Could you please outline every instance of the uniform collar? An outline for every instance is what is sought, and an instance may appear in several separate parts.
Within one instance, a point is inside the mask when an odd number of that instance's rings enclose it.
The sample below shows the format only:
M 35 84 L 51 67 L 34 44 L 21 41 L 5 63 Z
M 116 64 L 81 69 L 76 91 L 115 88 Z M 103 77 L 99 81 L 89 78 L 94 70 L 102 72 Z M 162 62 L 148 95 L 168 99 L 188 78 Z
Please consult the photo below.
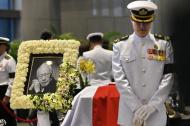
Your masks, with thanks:
M 6 54 L 7 56 L 7 52 L 5 52 L 0 56 L 0 60 L 2 60 L 5 56 Z
M 139 41 L 143 41 L 152 40 L 152 34 L 150 33 L 144 37 L 142 38 L 137 35 L 136 35 L 135 31 L 132 35 L 133 35 L 135 40 Z
M 101 45 L 97 45 L 92 49 L 94 50 L 95 49 L 102 48 L 102 46 Z

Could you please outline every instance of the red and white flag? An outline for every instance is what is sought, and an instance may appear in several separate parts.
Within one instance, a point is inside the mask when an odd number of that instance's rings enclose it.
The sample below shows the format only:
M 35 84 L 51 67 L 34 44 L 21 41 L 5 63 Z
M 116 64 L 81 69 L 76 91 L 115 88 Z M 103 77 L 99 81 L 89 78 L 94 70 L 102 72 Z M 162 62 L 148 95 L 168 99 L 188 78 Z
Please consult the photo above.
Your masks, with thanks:
M 115 85 L 116 84 L 108 84 L 110 85 L 102 86 L 91 86 L 87 87 L 76 96 L 75 97 L 73 101 L 73 106 L 71 110 L 69 110 L 61 126 L 118 126 L 117 123 L 118 114 L 119 100 L 119 93 L 116 88 Z

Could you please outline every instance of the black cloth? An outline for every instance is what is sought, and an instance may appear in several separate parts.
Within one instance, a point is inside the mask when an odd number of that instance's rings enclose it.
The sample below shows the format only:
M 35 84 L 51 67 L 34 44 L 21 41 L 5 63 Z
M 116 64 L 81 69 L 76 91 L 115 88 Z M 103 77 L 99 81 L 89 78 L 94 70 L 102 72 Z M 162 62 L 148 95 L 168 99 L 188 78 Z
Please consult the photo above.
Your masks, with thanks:
M 190 55 L 189 51 L 190 45 L 189 39 L 190 40 L 189 34 L 190 26 L 190 2 L 189 0 L 179 0 L 175 6 L 173 4 L 173 10 L 169 11 L 174 13 L 171 16 L 171 23 L 170 21 L 171 27 L 172 41 L 174 50 L 174 54 L 175 62 L 176 73 L 178 77 L 178 84 L 180 97 L 184 102 L 184 104 L 190 106 L 190 86 L 189 82 L 190 82 L 189 76 L 190 66 Z
M 174 68 L 174 64 L 165 64 L 164 69 L 164 74 L 173 73 L 175 72 Z
M 51 126 L 59 126 L 59 120 L 57 114 L 55 110 L 51 111 L 53 112 L 49 112 L 49 117 L 51 124 Z M 37 118 L 37 110 L 33 110 L 29 116 L 29 119 Z M 37 123 L 35 122 L 31 124 L 34 126 L 37 126 Z
M 2 105 L 2 102 L 0 102 L 0 126 L 2 125 L 3 126 L 17 126 L 15 118 L 8 114 L 4 109 Z M 6 86 L 0 86 L 0 100 L 2 101 L 4 97 L 8 87 L 8 85 L 4 85 Z M 10 109 L 8 110 L 11 110 L 12 113 L 13 111 L 10 107 L 10 105 L 5 106 Z M 3 125 L 4 124 L 6 125 Z
M 59 126 L 59 121 L 56 111 L 54 110 L 55 111 L 49 112 L 49 113 L 51 124 L 51 126 Z
M 168 119 L 168 121 L 167 126 L 190 126 L 190 120 L 188 119 L 189 120 L 185 120 L 178 118 L 176 119 Z

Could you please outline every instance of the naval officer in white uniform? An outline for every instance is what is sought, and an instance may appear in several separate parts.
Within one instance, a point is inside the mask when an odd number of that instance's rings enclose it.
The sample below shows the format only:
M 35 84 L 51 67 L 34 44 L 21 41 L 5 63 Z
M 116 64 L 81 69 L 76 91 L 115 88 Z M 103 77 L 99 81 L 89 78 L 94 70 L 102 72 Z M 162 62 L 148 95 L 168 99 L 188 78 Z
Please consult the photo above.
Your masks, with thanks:
M 87 51 L 83 53 L 83 57 L 87 58 L 92 60 L 95 64 L 96 73 L 92 74 L 89 79 L 89 83 L 91 86 L 85 88 L 79 93 L 75 96 L 72 102 L 72 109 L 68 111 L 63 122 L 60 126 L 92 126 L 92 118 L 93 120 L 92 113 L 93 101 L 93 97 L 98 87 L 101 86 L 106 85 L 110 83 L 112 79 L 112 56 L 113 52 L 102 48 L 102 45 L 103 33 L 97 32 L 93 33 L 88 34 L 86 39 L 90 42 L 90 51 Z
M 121 126 L 166 126 L 166 111 L 164 103 L 169 93 L 172 86 L 173 74 L 172 63 L 173 65 L 173 52 L 171 44 L 168 37 L 154 34 L 156 35 L 150 33 L 151 26 L 154 19 L 154 11 L 158 8 L 153 2 L 147 1 L 135 1 L 128 4 L 128 9 L 130 9 L 131 15 L 131 20 L 134 31 L 134 33 L 129 36 L 125 36 L 116 43 L 113 48 L 113 56 L 112 63 L 114 79 L 115 79 L 117 87 L 120 93 L 119 111 L 118 124 Z
M 4 37 L 0 37 L 0 104 L 3 104 L 1 105 L 0 106 L 0 119 L 2 123 L 0 123 L 0 124 L 8 126 L 16 126 L 16 122 L 15 118 L 10 115 L 3 109 L 2 105 L 7 106 L 10 110 L 9 100 L 11 96 L 12 86 L 14 78 L 16 67 L 16 63 L 12 56 L 11 57 L 8 53 L 10 47 L 9 43 L 9 39 Z M 12 112 L 12 109 L 11 110 Z
M 93 33 L 88 34 L 86 39 L 90 42 L 90 49 L 92 50 L 83 53 L 83 57 L 91 59 L 95 64 L 95 66 L 96 72 L 90 75 L 89 80 L 89 84 L 92 85 L 98 85 L 96 86 L 107 84 L 112 81 L 112 56 L 113 52 L 109 50 L 102 48 L 103 38 L 103 33 L 97 32 Z

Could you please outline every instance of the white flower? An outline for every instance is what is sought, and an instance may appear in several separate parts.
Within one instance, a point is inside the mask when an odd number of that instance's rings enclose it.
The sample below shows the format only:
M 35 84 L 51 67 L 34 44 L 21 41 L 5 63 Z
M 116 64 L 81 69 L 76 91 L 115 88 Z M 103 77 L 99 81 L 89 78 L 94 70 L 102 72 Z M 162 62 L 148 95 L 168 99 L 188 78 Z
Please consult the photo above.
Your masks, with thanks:
M 11 107 L 14 109 L 24 109 L 35 108 L 44 110 L 57 109 L 65 109 L 62 111 L 66 111 L 66 109 L 69 109 L 72 100 L 72 96 L 69 95 L 69 91 L 70 85 L 74 82 L 75 82 L 73 78 L 69 77 L 69 75 L 65 71 L 67 67 L 70 68 L 70 64 L 71 65 L 75 66 L 76 64 L 78 52 L 78 47 L 79 49 L 80 42 L 79 42 L 75 40 L 51 40 L 47 41 L 41 40 L 30 40 L 32 41 L 28 41 L 22 42 L 18 50 L 18 61 L 16 69 L 16 77 L 15 77 L 13 86 L 12 95 L 10 102 L 11 102 Z M 27 75 L 30 68 L 28 68 L 30 60 L 30 55 L 33 54 L 48 54 L 50 53 L 55 53 L 53 54 L 61 53 L 64 55 L 63 58 L 63 64 L 61 64 L 62 69 L 59 72 L 60 75 L 57 82 L 58 89 L 57 89 L 56 93 L 48 94 L 44 94 L 44 98 L 40 98 L 37 94 L 31 101 L 31 95 L 23 95 Z M 37 104 L 38 105 L 34 106 L 33 102 L 34 100 Z M 67 97 L 68 100 L 63 99 L 62 97 Z M 44 107 L 40 102 L 45 103 Z M 65 80 L 70 80 L 67 82 L 63 81 Z M 65 64 L 66 62 L 70 63 L 66 65 Z M 72 74 L 75 75 L 77 74 Z

